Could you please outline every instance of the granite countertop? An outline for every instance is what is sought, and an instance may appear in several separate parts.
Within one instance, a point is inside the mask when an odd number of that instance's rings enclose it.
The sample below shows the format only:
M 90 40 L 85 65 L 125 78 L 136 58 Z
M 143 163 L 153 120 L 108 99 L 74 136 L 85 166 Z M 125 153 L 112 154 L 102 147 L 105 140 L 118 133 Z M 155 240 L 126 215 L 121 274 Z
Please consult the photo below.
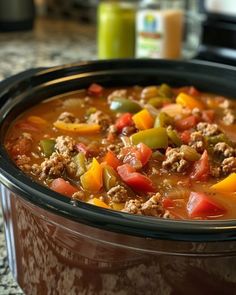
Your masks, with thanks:
M 44 18 L 37 19 L 33 30 L 26 32 L 0 33 L 0 81 L 3 79 L 29 68 L 53 66 L 68 63 L 76 62 L 82 60 L 90 60 L 96 58 L 96 30 L 94 25 L 83 24 L 73 21 L 51 20 Z M 13 278 L 10 272 L 7 261 L 7 256 L 5 244 L 2 212 L 0 207 L 0 294 L 5 295 L 10 294 L 14 295 L 23 293 Z

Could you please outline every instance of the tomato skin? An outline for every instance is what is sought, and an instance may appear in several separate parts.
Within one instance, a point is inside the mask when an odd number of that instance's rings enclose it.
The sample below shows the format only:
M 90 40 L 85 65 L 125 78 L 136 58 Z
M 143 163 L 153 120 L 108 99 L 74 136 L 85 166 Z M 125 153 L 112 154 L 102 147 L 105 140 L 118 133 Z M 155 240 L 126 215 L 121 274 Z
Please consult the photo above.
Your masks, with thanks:
M 88 89 L 88 94 L 92 95 L 93 96 L 99 96 L 101 95 L 103 91 L 103 87 L 101 85 L 94 83 L 90 85 Z
M 125 113 L 121 115 L 117 120 L 115 124 L 115 126 L 117 129 L 119 133 L 121 133 L 124 127 L 131 126 L 133 125 L 133 121 L 132 118 L 133 114 L 129 113 Z
M 225 208 L 211 199 L 212 198 L 204 193 L 196 192 L 191 192 L 190 195 L 187 205 L 187 208 L 188 214 L 191 218 L 200 217 L 205 218 L 209 216 L 212 216 L 221 215 L 225 213 Z
M 137 146 L 138 150 L 139 148 L 140 155 L 140 159 L 142 163 L 143 166 L 146 165 L 152 155 L 152 149 L 148 147 L 148 146 L 143 143 L 139 143 Z
M 191 132 L 188 130 L 184 130 L 186 131 L 183 131 L 180 135 L 181 140 L 183 143 L 188 145 L 189 141 L 190 143 L 191 136 Z
M 175 127 L 180 131 L 182 131 L 190 129 L 195 127 L 199 121 L 199 118 L 196 116 L 192 115 L 185 118 L 181 119 L 175 121 Z
M 78 189 L 77 189 L 73 186 L 67 181 L 66 181 L 62 178 L 57 178 L 52 181 L 50 188 L 55 191 L 68 197 L 71 197 L 74 193 L 78 191 Z
M 25 131 L 29 131 L 38 132 L 39 130 L 40 129 L 33 124 L 25 121 L 24 121 L 17 123 L 15 126 L 20 129 Z
M 215 115 L 215 114 L 214 110 L 205 110 L 203 111 L 202 112 L 202 118 L 204 122 L 211 123 L 213 122 Z
M 136 173 L 134 168 L 128 164 L 124 164 L 124 165 L 118 167 L 117 170 L 118 173 L 124 182 L 132 188 L 132 189 L 136 191 L 147 192 L 154 192 L 155 190 L 154 186 L 151 180 L 146 176 L 140 173 L 137 172 Z
M 209 158 L 207 151 L 205 150 L 202 155 L 200 159 L 194 163 L 193 169 L 190 175 L 190 177 L 192 180 L 201 181 L 206 181 L 208 178 L 210 173 L 210 169 Z
M 162 199 L 162 204 L 165 209 L 172 208 L 174 207 L 174 203 L 173 199 L 169 198 L 170 197 L 166 197 Z

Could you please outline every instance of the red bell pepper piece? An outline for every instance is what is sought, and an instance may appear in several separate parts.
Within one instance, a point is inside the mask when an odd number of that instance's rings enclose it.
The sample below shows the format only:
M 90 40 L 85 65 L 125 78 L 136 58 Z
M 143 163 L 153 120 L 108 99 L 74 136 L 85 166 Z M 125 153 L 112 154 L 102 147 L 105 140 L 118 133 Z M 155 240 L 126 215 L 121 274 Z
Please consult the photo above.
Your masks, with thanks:
M 78 191 L 78 189 L 77 189 L 73 186 L 67 181 L 66 181 L 62 178 L 57 178 L 52 181 L 50 188 L 55 191 L 68 197 L 71 197 L 74 193 Z
M 104 158 L 104 162 L 105 162 L 110 166 L 115 169 L 117 169 L 117 167 L 121 164 L 117 157 L 112 151 L 108 151 L 105 156 Z
M 103 91 L 103 87 L 101 85 L 94 83 L 90 85 L 88 89 L 88 94 L 94 96 L 99 96 L 101 95 Z
M 193 180 L 201 181 L 205 181 L 207 180 L 210 173 L 210 167 L 208 154 L 206 150 L 205 150 L 200 159 L 194 163 L 193 169 L 190 175 L 190 178 Z
M 204 193 L 195 192 L 191 192 L 190 195 L 187 205 L 187 209 L 188 213 L 191 218 L 200 217 L 204 217 L 221 215 L 226 211 L 224 207 L 221 205 L 212 200 L 210 196 L 209 196 Z
M 125 113 L 121 115 L 117 120 L 115 124 L 115 126 L 117 129 L 119 133 L 121 133 L 123 128 L 128 126 L 132 126 L 134 124 L 132 118 L 133 114 L 129 113 Z
M 118 173 L 124 182 L 132 188 L 132 189 L 136 191 L 147 192 L 154 192 L 155 190 L 154 186 L 151 180 L 146 176 L 140 173 L 137 172 L 136 173 L 134 168 L 128 164 L 124 164 L 124 165 L 118 167 L 117 169 Z

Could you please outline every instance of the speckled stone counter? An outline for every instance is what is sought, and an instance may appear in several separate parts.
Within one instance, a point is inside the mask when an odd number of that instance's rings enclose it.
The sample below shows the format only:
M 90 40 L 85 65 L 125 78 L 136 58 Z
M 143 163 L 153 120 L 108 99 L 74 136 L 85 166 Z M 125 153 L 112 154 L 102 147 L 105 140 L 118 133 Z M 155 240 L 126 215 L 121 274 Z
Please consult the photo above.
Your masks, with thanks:
M 71 21 L 66 21 L 42 19 L 36 20 L 34 30 L 27 32 L 4 33 L 0 33 L 0 81 L 5 78 L 29 68 L 53 66 L 68 63 L 76 62 L 82 60 L 90 60 L 96 58 L 96 30 L 93 25 L 83 24 Z M 3 221 L 1 207 L 0 210 L 0 295 L 14 295 L 23 293 L 14 280 L 10 272 L 7 261 L 7 253 L 5 245 Z

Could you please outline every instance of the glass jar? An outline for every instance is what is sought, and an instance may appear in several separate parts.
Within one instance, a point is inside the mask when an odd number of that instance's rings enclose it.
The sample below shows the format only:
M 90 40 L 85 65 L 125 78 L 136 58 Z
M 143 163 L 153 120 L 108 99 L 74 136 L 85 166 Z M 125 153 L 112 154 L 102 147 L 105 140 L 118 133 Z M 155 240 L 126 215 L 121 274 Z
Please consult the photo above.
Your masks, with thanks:
M 134 57 L 135 51 L 135 5 L 130 1 L 102 1 L 98 8 L 98 58 L 102 59 L 117 58 L 127 58 Z
M 171 59 L 176 59 L 186 57 L 192 57 L 196 50 L 200 39 L 200 29 L 199 22 L 197 19 L 189 9 L 189 1 L 181 0 L 143 0 L 139 7 L 136 18 L 136 57 L 164 58 Z

